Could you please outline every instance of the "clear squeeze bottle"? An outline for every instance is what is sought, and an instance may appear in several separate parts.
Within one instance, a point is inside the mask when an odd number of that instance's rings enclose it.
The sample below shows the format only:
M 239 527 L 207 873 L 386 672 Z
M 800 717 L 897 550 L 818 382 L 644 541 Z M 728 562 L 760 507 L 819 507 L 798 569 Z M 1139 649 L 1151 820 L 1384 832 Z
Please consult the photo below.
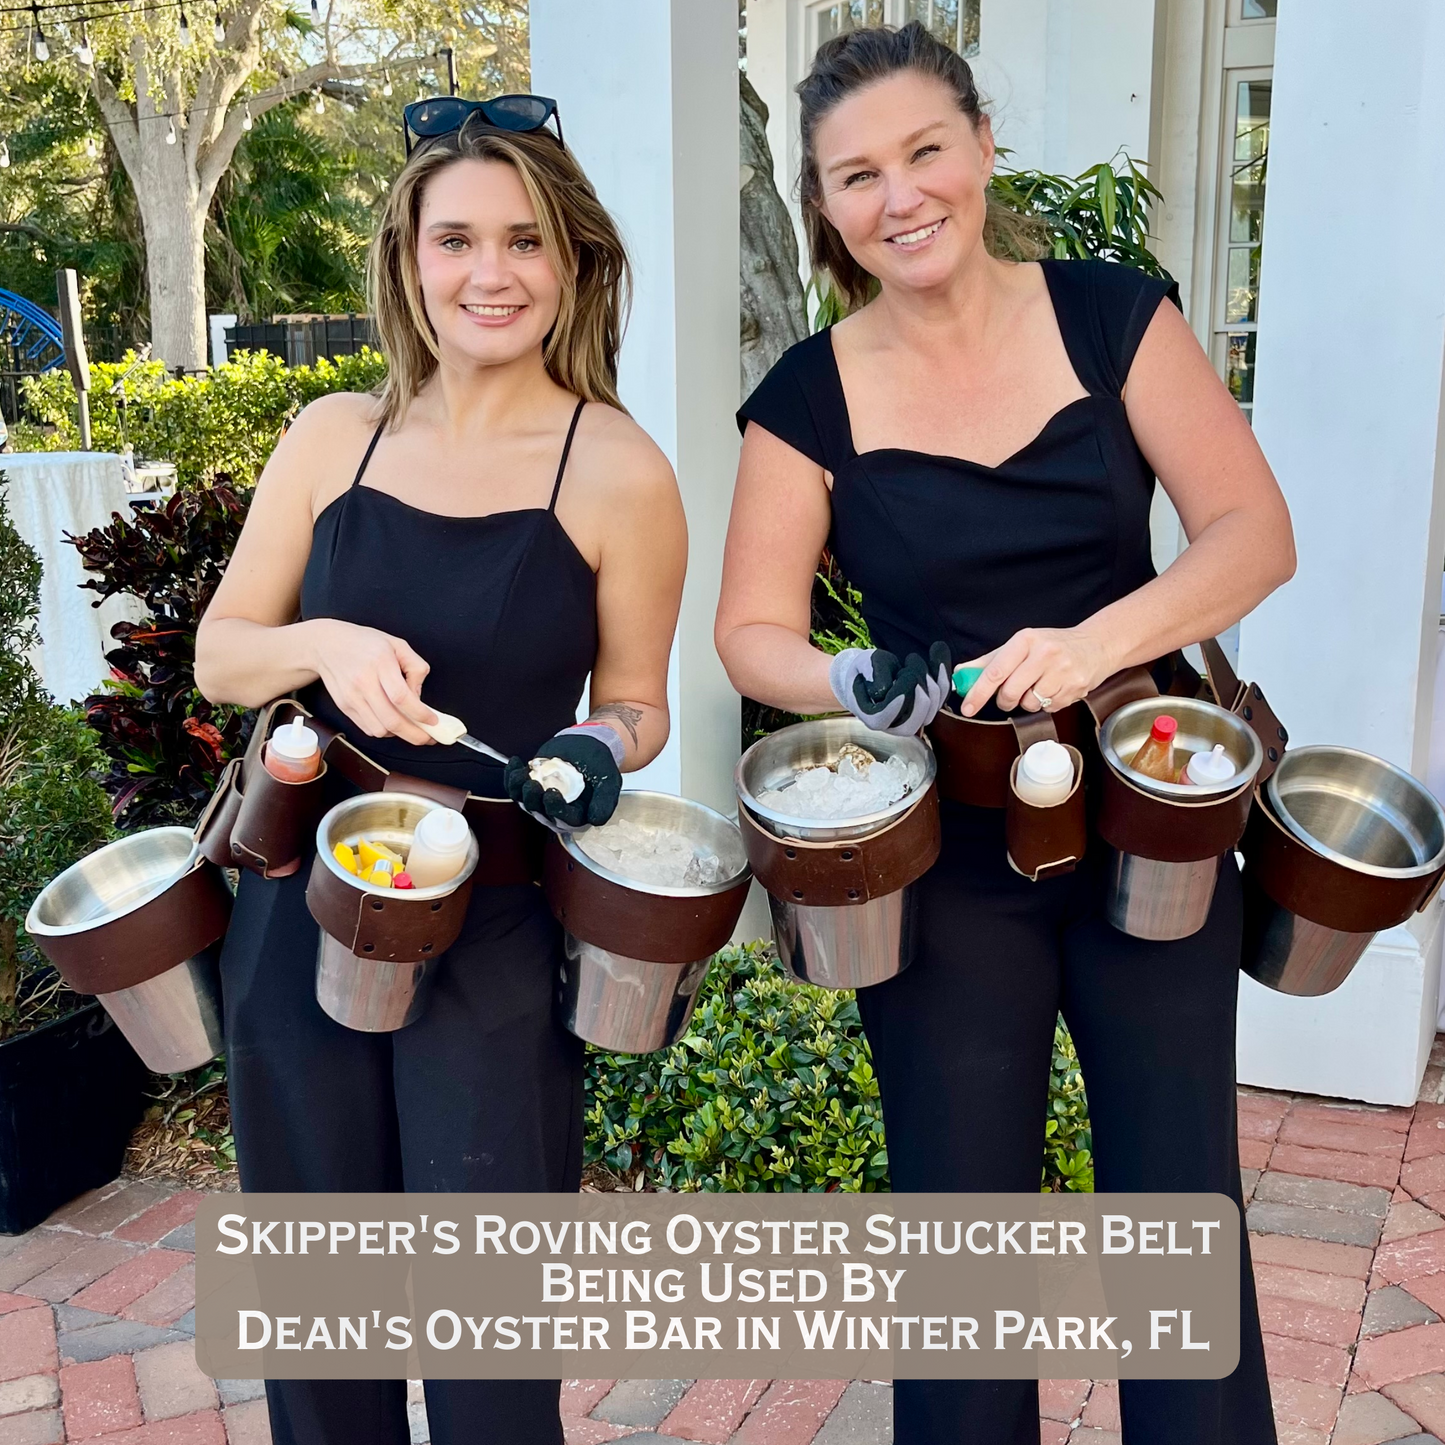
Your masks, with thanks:
M 318 735 L 297 717 L 290 723 L 277 727 L 267 743 L 263 762 L 267 771 L 278 780 L 294 783 L 307 782 L 316 776 L 320 769 L 321 759 Z
M 1021 800 L 1037 807 L 1050 807 L 1062 802 L 1069 794 L 1073 785 L 1073 762 L 1068 750 L 1057 741 L 1045 739 L 1032 744 L 1023 754 L 1017 771 L 1015 789 Z
M 418 821 L 407 857 L 405 871 L 415 888 L 423 889 L 447 882 L 458 874 L 466 861 L 470 836 L 469 826 L 460 812 L 443 808 L 428 812 Z
M 1175 783 L 1179 781 L 1179 769 L 1174 756 L 1174 742 L 1178 727 L 1177 720 L 1170 715 L 1162 714 L 1155 718 L 1149 736 L 1128 764 L 1133 770 L 1157 781 Z

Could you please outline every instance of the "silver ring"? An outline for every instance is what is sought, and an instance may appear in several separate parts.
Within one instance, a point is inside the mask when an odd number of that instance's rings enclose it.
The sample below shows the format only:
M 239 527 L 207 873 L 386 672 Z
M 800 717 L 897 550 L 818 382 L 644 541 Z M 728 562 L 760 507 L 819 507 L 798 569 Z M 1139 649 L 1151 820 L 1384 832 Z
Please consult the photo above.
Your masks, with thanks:
M 1047 697 L 1039 693 L 1036 688 L 1031 687 L 1030 691 L 1040 706 L 1041 710 L 1048 711 L 1051 706 L 1053 701 L 1052 697 Z

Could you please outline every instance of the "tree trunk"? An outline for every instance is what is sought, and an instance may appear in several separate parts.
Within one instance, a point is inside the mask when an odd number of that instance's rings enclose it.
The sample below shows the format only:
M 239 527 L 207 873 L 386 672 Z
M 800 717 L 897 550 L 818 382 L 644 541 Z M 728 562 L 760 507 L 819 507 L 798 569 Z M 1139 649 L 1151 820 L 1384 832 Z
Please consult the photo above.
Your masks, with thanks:
M 147 184 L 140 194 L 149 287 L 153 353 L 172 368 L 202 369 L 207 363 L 204 273 L 204 228 L 209 197 L 204 197 L 181 138 L 173 145 L 165 144 L 166 122 L 156 119 L 141 128 L 141 148 Z
M 740 195 L 741 245 L 741 345 L 742 395 L 747 396 L 786 349 L 808 334 L 804 291 L 799 275 L 799 259 L 792 219 L 773 181 L 773 164 L 766 137 L 767 108 L 743 73 L 740 77 L 742 186 Z

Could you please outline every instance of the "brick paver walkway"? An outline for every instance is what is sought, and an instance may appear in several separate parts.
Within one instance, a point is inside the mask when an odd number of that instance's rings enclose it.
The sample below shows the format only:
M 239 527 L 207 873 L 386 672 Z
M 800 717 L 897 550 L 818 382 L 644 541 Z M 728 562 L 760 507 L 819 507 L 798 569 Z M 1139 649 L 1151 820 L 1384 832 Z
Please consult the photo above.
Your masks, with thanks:
M 1445 1440 L 1445 1042 L 1440 1037 L 1416 1107 L 1379 1108 L 1245 1090 L 1240 1093 L 1240 1136 L 1248 1214 L 1281 1445 L 1441 1445 Z M 26 1236 L 0 1238 L 0 1445 L 54 1445 L 98 1440 L 108 1445 L 270 1445 L 264 1404 L 256 1381 L 209 1381 L 195 1366 L 192 1348 L 194 1212 L 198 1195 L 146 1182 L 119 1182 L 77 1200 Z M 568 1444 L 709 1442 L 713 1445 L 888 1445 L 892 1389 L 888 1381 L 654 1381 L 570 1380 L 562 1392 Z M 1042 1445 L 1121 1445 L 1116 1386 L 1112 1382 L 1054 1381 L 1041 1384 Z M 414 1440 L 426 1441 L 425 1411 L 416 1385 L 411 1391 Z

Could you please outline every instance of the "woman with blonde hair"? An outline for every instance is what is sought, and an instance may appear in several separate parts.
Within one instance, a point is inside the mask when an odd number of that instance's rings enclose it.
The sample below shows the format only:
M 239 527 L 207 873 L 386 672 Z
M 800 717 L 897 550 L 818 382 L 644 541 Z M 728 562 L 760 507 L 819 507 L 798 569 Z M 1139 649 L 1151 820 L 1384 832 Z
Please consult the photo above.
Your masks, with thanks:
M 386 768 L 490 797 L 511 797 L 557 831 L 607 820 L 624 771 L 649 762 L 667 739 L 666 672 L 685 570 L 685 521 L 668 461 L 619 406 L 615 379 L 629 268 L 616 228 L 562 139 L 553 101 L 514 95 L 480 103 L 445 97 L 407 107 L 408 134 L 419 142 L 390 192 L 371 256 L 373 312 L 390 371 L 380 396 L 329 395 L 304 410 L 266 466 L 232 562 L 197 635 L 197 683 L 210 699 L 255 707 L 290 692 Z M 222 963 L 231 1095 L 242 1187 L 270 1191 L 576 1191 L 580 1182 L 583 1128 L 582 1045 L 552 1017 L 561 938 L 536 886 L 477 878 L 462 936 L 441 961 L 426 1013 L 393 1034 L 356 1033 L 325 1016 L 313 995 L 318 931 L 304 900 L 309 861 L 288 879 L 243 875 Z M 409 1438 L 403 1381 L 285 1381 L 266 1385 L 275 1445 L 405 1445 Z M 438 1444 L 562 1445 L 558 1381 L 445 1381 L 425 1384 L 431 1439 Z M 433 707 L 461 716 L 473 734 L 516 757 L 505 771 L 463 747 L 432 743 Z M 561 756 L 581 771 L 586 785 L 573 801 L 528 781 L 522 758 Z M 591 716 L 574 725 L 589 673 Z

